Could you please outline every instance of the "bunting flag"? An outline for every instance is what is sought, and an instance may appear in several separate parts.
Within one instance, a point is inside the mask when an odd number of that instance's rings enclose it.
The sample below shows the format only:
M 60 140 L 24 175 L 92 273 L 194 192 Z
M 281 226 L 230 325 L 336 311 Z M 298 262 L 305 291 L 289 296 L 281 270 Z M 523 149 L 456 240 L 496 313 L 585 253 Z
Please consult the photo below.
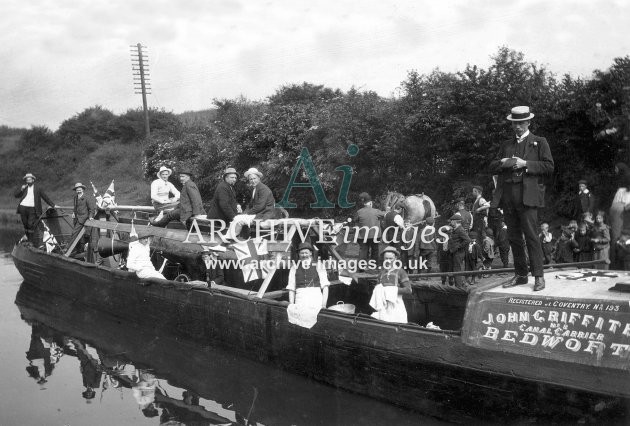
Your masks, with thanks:
M 101 208 L 106 209 L 104 208 L 109 208 L 116 205 L 115 199 L 114 180 L 112 180 L 112 181 L 102 198 L 102 203 Z
M 234 251 L 240 264 L 245 283 L 256 279 L 262 279 L 266 277 L 269 271 L 264 267 L 260 263 L 268 253 L 267 244 L 267 240 L 263 239 L 250 239 L 246 241 L 237 243 L 232 245 Z
M 95 197 L 97 207 L 102 210 L 108 209 L 112 207 L 116 206 L 114 185 L 114 181 L 113 179 L 108 188 L 103 195 L 101 195 L 95 185 L 90 181 L 93 191 L 94 199 Z
M 95 186 L 92 181 L 90 181 L 93 191 L 93 195 L 96 201 L 96 205 L 99 207 L 101 206 L 102 202 L 102 196 L 99 192 L 97 188 Z
M 45 229 L 43 235 L 43 242 L 45 243 L 46 247 L 47 253 L 51 253 L 56 247 L 59 247 L 59 245 L 53 234 L 51 233 L 49 228 L 46 223 L 42 220 L 41 224 L 42 223 Z

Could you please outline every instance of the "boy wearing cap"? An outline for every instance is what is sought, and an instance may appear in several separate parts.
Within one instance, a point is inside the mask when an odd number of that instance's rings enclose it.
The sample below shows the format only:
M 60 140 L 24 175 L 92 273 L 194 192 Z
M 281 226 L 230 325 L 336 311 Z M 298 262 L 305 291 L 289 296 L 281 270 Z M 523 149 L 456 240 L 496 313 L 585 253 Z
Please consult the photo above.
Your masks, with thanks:
M 35 247 L 39 247 L 41 241 L 41 237 L 39 229 L 36 225 L 37 220 L 42 214 L 42 199 L 51 207 L 56 207 L 44 191 L 39 186 L 35 184 L 36 177 L 32 173 L 27 173 L 23 179 L 25 182 L 21 187 L 14 192 L 14 196 L 20 200 L 16 211 L 20 216 L 25 232 L 27 238 Z
M 577 212 L 576 217 L 577 219 L 581 219 L 585 213 L 589 213 L 593 216 L 595 212 L 595 199 L 593 195 L 588 188 L 586 180 L 578 180 L 578 188 L 579 190 L 576 202 L 576 208 Z
M 503 209 L 507 232 L 514 259 L 515 275 L 504 287 L 511 287 L 528 283 L 528 266 L 525 245 L 529 255 L 530 270 L 535 279 L 534 291 L 545 289 L 542 248 L 538 236 L 538 209 L 545 206 L 545 177 L 553 173 L 554 163 L 549 146 L 545 138 L 533 135 L 529 130 L 530 121 L 534 116 L 526 105 L 513 108 L 507 118 L 511 123 L 515 136 L 502 144 L 498 158 L 490 163 L 490 171 L 498 176 L 492 204 Z
M 450 256 L 449 270 L 453 272 L 461 272 L 464 268 L 464 262 L 467 250 L 471 240 L 468 234 L 462 226 L 462 218 L 459 212 L 457 212 L 449 219 L 450 223 L 449 224 L 452 229 L 450 237 L 448 241 L 448 249 Z M 455 275 L 454 280 L 455 286 L 459 287 L 463 287 L 464 279 L 463 275 Z

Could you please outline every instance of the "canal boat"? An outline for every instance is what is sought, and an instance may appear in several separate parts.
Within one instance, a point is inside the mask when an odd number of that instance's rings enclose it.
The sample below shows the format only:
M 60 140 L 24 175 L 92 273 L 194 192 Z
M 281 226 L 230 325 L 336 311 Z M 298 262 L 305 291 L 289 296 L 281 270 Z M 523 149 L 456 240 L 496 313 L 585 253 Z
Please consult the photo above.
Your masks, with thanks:
M 629 407 L 630 389 L 630 295 L 627 291 L 630 278 L 627 272 L 574 269 L 556 269 L 546 272 L 547 288 L 533 293 L 532 285 L 502 288 L 512 274 L 492 275 L 476 286 L 464 290 L 435 281 L 419 280 L 412 283 L 413 294 L 405 298 L 409 323 L 388 323 L 371 318 L 367 302 L 374 282 L 374 274 L 353 274 L 350 284 L 344 279 L 331 279 L 329 308 L 339 303 L 356 305 L 355 313 L 322 308 L 312 329 L 291 324 L 287 317 L 288 298 L 283 274 L 251 284 L 231 285 L 228 273 L 224 285 L 206 286 L 204 282 L 137 278 L 135 273 L 74 258 L 63 253 L 48 252 L 20 242 L 11 253 L 25 284 L 42 293 L 64 297 L 85 308 L 104 312 L 133 323 L 149 325 L 155 329 L 206 344 L 217 345 L 257 361 L 265 362 L 327 384 L 440 417 L 450 410 L 463 410 L 482 418 L 491 418 L 498 413 L 594 412 L 609 407 Z M 187 245 L 189 252 L 204 251 L 204 244 L 189 230 L 159 229 L 147 226 L 89 220 L 85 225 L 123 234 L 133 231 L 141 235 L 153 235 L 158 241 L 171 238 Z M 292 239 L 276 251 L 291 256 Z

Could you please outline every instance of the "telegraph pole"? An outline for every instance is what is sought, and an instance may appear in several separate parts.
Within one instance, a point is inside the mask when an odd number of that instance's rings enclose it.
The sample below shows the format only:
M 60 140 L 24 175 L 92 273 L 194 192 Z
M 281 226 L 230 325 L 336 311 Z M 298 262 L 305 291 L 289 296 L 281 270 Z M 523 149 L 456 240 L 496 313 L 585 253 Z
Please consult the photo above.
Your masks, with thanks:
M 148 57 L 143 50 L 147 48 L 139 43 L 136 45 L 131 45 L 131 56 L 134 85 L 135 94 L 142 94 L 145 128 L 145 138 L 149 139 L 150 133 L 149 119 L 146 94 L 151 94 L 151 91 L 148 64 Z

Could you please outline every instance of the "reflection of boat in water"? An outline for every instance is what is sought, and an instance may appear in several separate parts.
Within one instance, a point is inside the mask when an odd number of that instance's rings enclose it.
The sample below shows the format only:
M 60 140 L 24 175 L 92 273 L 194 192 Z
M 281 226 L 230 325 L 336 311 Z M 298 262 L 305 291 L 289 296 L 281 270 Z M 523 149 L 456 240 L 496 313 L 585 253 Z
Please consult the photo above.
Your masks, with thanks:
M 130 390 L 139 383 L 142 372 L 149 372 L 162 383 L 153 389 L 155 405 L 142 407 L 149 416 L 158 407 L 161 417 L 170 417 L 186 424 L 220 424 L 225 417 L 233 417 L 236 424 L 292 425 L 297 424 L 370 424 L 385 413 L 388 417 L 404 416 L 396 408 L 355 395 L 346 395 L 331 391 L 329 387 L 263 364 L 240 357 L 221 349 L 198 344 L 144 327 L 123 322 L 118 318 L 90 309 L 86 309 L 66 298 L 44 293 L 24 283 L 17 294 L 16 303 L 23 318 L 33 326 L 34 339 L 52 339 L 64 346 L 65 356 L 76 357 L 81 350 L 89 353 L 95 370 L 103 373 L 103 381 L 111 389 L 124 387 Z M 193 403 L 200 398 L 207 400 L 205 408 Z M 179 388 L 181 393 L 172 393 L 172 388 Z
M 327 309 L 320 311 L 315 326 L 309 330 L 288 323 L 286 293 L 272 286 L 259 297 L 241 289 L 219 286 L 211 288 L 168 280 L 140 279 L 133 273 L 92 264 L 53 253 L 47 253 L 20 243 L 13 251 L 14 262 L 28 286 L 45 294 L 59 295 L 86 307 L 116 315 L 131 323 L 150 325 L 159 330 L 207 344 L 218 344 L 250 358 L 270 362 L 285 369 L 342 388 L 438 416 L 458 410 L 486 418 L 510 412 L 518 414 L 564 410 L 569 406 L 588 411 L 602 401 L 617 397 L 623 405 L 630 398 L 629 363 L 630 333 L 630 313 L 627 293 L 608 291 L 617 278 L 598 277 L 590 284 L 585 281 L 566 281 L 547 274 L 547 290 L 533 294 L 530 287 L 500 288 L 502 278 L 496 277 L 469 293 L 451 287 L 419 282 L 413 284 L 413 293 L 406 301 L 409 324 L 387 323 L 373 319 L 362 310 L 362 297 L 369 292 L 369 278 L 349 286 L 331 285 L 329 305 L 341 300 L 358 305 L 361 312 L 353 315 Z M 430 322 L 438 324 L 442 330 L 423 327 Z

